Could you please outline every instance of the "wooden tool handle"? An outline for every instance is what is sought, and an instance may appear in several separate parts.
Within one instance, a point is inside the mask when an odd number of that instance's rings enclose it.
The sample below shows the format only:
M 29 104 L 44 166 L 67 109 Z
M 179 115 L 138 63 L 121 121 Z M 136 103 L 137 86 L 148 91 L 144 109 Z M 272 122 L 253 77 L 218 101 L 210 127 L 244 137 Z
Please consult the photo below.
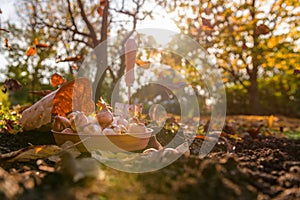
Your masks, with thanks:
M 136 60 L 136 52 L 137 47 L 136 43 L 134 39 L 129 39 L 126 41 L 125 48 L 125 56 L 126 68 L 126 72 L 125 81 L 127 86 L 132 86 L 134 81 L 134 68 Z

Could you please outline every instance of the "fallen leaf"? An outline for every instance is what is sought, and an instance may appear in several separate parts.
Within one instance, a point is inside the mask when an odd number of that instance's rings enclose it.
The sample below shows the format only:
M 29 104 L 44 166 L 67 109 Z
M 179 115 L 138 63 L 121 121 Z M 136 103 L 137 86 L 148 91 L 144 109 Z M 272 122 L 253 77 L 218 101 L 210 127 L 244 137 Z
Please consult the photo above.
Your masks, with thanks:
M 261 133 L 261 129 L 263 126 L 263 124 L 260 124 L 259 127 L 250 127 L 247 131 L 253 139 L 254 139 L 258 138 L 258 134 Z
M 60 75 L 56 73 L 54 73 L 51 77 L 51 83 L 52 87 L 55 87 L 61 85 L 67 81 Z
M 44 145 L 45 146 L 40 146 L 36 148 L 35 149 L 35 153 L 37 154 L 46 146 Z
M 268 118 L 268 127 L 271 128 L 273 127 L 274 116 L 272 115 L 271 114 Z
M 22 112 L 22 117 L 20 122 L 24 130 L 31 130 L 43 127 L 42 126 L 50 124 L 52 116 L 52 114 L 56 115 L 65 116 L 70 112 L 74 110 L 85 112 L 87 114 L 91 114 L 94 110 L 94 103 L 92 99 L 92 92 L 91 85 L 88 79 L 84 78 L 79 78 L 65 84 L 57 90 L 52 92 Z
M 53 100 L 52 114 L 56 114 L 60 116 L 65 116 L 72 111 L 81 111 L 85 113 L 85 114 L 89 114 L 93 112 L 94 110 L 94 103 L 92 99 L 92 90 L 91 85 L 89 80 L 85 78 L 79 78 L 69 82 L 62 87 L 57 91 Z
M 35 55 L 36 51 L 36 48 L 32 46 L 28 48 L 26 52 L 27 57 L 28 56 L 32 56 Z
M 31 130 L 39 128 L 43 126 L 43 125 L 50 124 L 52 115 L 51 114 L 54 96 L 58 90 L 56 90 L 47 95 L 31 106 L 23 111 L 22 113 L 22 117 L 20 121 L 23 128 L 23 130 Z
M 47 158 L 60 152 L 61 150 L 61 148 L 56 145 L 41 145 L 43 146 L 37 145 L 39 146 L 30 146 L 19 150 L 4 154 L 0 154 L 0 160 L 2 160 L 10 162 L 27 162 L 27 161 L 40 159 Z

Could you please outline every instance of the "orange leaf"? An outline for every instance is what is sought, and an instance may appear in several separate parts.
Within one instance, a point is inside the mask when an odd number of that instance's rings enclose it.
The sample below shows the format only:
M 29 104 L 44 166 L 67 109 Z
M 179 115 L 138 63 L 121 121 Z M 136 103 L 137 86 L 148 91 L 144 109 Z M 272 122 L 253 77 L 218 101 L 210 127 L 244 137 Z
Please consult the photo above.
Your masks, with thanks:
M 100 6 L 103 7 L 107 6 L 108 5 L 108 1 L 106 0 L 100 0 Z
M 43 43 L 36 44 L 36 47 L 39 48 L 48 48 L 50 46 L 48 44 L 44 43 Z
M 145 69 L 148 69 L 151 63 L 150 61 L 143 61 L 138 59 L 137 61 L 136 59 L 136 64 L 141 67 Z
M 8 44 L 8 39 L 6 37 L 4 40 L 4 44 L 7 48 Z
M 89 80 L 85 78 L 79 78 L 72 81 L 71 81 L 64 85 L 57 91 L 53 100 L 52 114 L 56 114 L 60 116 L 65 116 L 72 111 L 81 111 L 85 113 L 85 114 L 89 114 L 93 112 L 95 108 L 94 107 L 94 103 L 92 99 L 92 90 L 91 85 Z
M 213 27 L 210 22 L 209 19 L 207 19 L 203 17 L 201 17 L 202 21 L 202 25 L 209 29 L 213 29 Z
M 27 57 L 28 56 L 32 56 L 35 55 L 36 51 L 36 48 L 31 46 L 31 47 L 28 48 L 26 52 Z
M 196 135 L 196 138 L 199 139 L 205 139 L 206 136 L 204 135 Z
M 38 38 L 35 38 L 33 42 L 32 41 L 32 45 L 35 45 L 39 43 Z
M 75 65 L 72 65 L 71 68 L 75 70 L 79 70 L 79 66 Z
M 270 31 L 269 27 L 264 24 L 262 24 L 257 27 L 256 28 L 256 34 L 258 35 L 262 35 L 260 34 L 264 35 L 268 34 Z
M 97 9 L 97 11 L 100 17 L 104 16 L 103 15 L 103 9 L 100 5 Z
M 46 145 L 42 145 L 44 146 L 37 146 L 35 149 L 35 154 L 37 154 L 44 148 L 45 148 Z
M 4 40 L 4 46 L 10 50 L 13 48 L 11 47 L 13 46 L 9 45 L 8 40 L 6 37 Z
M 66 80 L 60 75 L 56 73 L 52 75 L 51 78 L 51 83 L 52 87 L 55 87 L 62 84 L 66 82 Z

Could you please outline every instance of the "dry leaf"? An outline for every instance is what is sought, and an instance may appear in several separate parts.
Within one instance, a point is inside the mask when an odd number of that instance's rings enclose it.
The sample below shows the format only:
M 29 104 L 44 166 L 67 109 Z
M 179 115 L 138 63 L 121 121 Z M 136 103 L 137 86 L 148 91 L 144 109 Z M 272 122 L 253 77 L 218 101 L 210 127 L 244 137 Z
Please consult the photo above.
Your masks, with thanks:
M 56 60 L 57 64 L 59 62 L 68 62 L 72 61 L 75 62 L 80 60 L 81 58 L 81 57 L 79 54 L 78 56 L 72 57 L 66 57 L 65 59 L 61 59 L 60 57 Z
M 248 48 L 248 46 L 247 46 L 245 41 L 243 41 L 242 48 L 242 50 L 247 50 Z
M 26 52 L 27 57 L 28 56 L 32 56 L 35 55 L 36 51 L 36 48 L 32 46 L 28 48 Z
M 75 65 L 72 65 L 71 68 L 77 71 L 79 70 L 79 66 Z
M 55 87 L 61 85 L 67 81 L 60 75 L 56 73 L 54 73 L 51 77 L 51 83 L 52 87 Z
M 103 10 L 101 6 L 100 5 L 97 9 L 97 12 L 101 18 L 103 15 Z
M 65 116 L 72 111 L 81 111 L 85 113 L 85 114 L 89 114 L 93 112 L 94 110 L 94 103 L 92 100 L 92 90 L 91 85 L 88 79 L 84 78 L 79 78 L 77 79 L 69 82 L 62 87 L 57 91 L 53 100 L 53 103 L 52 114 L 56 114 L 60 116 Z
M 100 0 L 99 4 L 101 5 L 97 8 L 97 12 L 101 18 L 103 16 L 103 12 L 105 8 L 108 4 L 108 1 L 106 0 Z
M 203 17 L 201 17 L 202 21 L 202 25 L 211 30 L 212 28 L 213 30 L 213 27 L 210 22 L 209 19 L 207 19 Z
M 256 27 L 256 34 L 258 35 L 262 35 L 260 34 L 264 35 L 269 33 L 270 31 L 269 27 L 264 24 L 262 24 Z
M 45 145 L 39 146 L 41 145 L 37 146 L 31 146 L 12 152 L 0 155 L 0 160 L 4 160 L 10 162 L 26 162 L 32 160 L 43 159 L 56 154 L 60 152 L 61 150 L 61 148 L 56 145 Z
M 10 50 L 13 48 L 11 47 L 13 46 L 9 45 L 8 40 L 6 37 L 4 40 L 4 46 Z
M 37 102 L 33 105 L 22 112 L 22 117 L 20 121 L 24 130 L 31 130 L 39 128 L 46 124 L 50 124 L 51 120 L 52 114 L 63 116 L 74 110 L 86 112 L 84 113 L 89 114 L 94 111 L 94 103 L 92 100 L 92 92 L 90 83 L 88 79 L 84 78 L 79 78 L 65 84 L 57 90 L 52 92 Z
M 108 1 L 106 0 L 100 0 L 100 6 L 102 7 L 106 7 L 108 5 Z
M 271 128 L 273 127 L 274 116 L 272 115 L 271 114 L 268 118 L 268 127 Z
M 35 38 L 33 42 L 32 41 L 32 45 L 37 45 L 39 43 L 38 38 Z
M 58 90 L 55 91 L 47 95 L 31 106 L 22 112 L 22 117 L 20 121 L 22 126 L 24 130 L 31 130 L 39 128 L 51 122 L 51 113 L 52 109 L 53 101 L 55 94 Z
M 43 43 L 36 44 L 36 47 L 39 48 L 48 48 L 50 46 L 48 44 L 44 43 Z

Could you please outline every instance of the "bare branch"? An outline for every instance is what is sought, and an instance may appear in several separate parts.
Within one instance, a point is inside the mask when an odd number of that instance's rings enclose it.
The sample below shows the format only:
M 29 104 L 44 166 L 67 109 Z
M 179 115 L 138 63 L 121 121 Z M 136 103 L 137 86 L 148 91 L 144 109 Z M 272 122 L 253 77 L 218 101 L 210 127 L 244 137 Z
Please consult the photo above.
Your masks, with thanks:
M 68 31 L 68 30 L 73 32 L 73 34 L 77 34 L 82 36 L 91 38 L 91 35 L 83 32 L 81 32 L 77 29 L 73 29 L 72 27 L 66 26 L 60 25 L 62 26 L 55 26 L 52 24 L 46 22 L 43 18 L 37 17 L 38 19 L 41 23 L 42 24 L 50 28 L 56 29 L 57 30 Z
M 68 12 L 69 12 L 72 23 L 76 31 L 77 30 L 78 30 L 77 26 L 74 19 L 73 12 L 72 12 L 70 0 L 67 0 L 68 4 Z
M 109 8 L 112 10 L 119 13 L 127 15 L 134 17 L 136 14 L 136 12 L 132 13 L 131 12 L 126 10 L 127 11 L 121 10 L 123 9 Z
M 79 39 L 73 37 L 72 40 L 73 41 L 74 41 L 85 44 L 86 45 L 91 48 L 95 47 L 93 46 L 94 45 L 86 41 Z
M 116 78 L 110 66 L 108 66 L 107 69 L 109 72 L 113 80 L 114 83 L 116 79 Z
M 235 73 L 235 71 L 231 69 L 229 69 L 226 67 L 219 65 L 218 67 L 230 73 L 234 79 L 235 82 L 239 82 L 243 87 L 247 89 L 248 88 L 246 84 L 245 86 L 245 83 L 241 80 L 239 75 Z
M 98 43 L 97 37 L 95 31 L 93 27 L 88 19 L 84 10 L 83 4 L 82 4 L 81 0 L 77 0 L 80 10 L 81 15 L 84 21 L 85 22 L 90 33 L 90 35 L 93 41 L 94 46 L 96 46 Z

